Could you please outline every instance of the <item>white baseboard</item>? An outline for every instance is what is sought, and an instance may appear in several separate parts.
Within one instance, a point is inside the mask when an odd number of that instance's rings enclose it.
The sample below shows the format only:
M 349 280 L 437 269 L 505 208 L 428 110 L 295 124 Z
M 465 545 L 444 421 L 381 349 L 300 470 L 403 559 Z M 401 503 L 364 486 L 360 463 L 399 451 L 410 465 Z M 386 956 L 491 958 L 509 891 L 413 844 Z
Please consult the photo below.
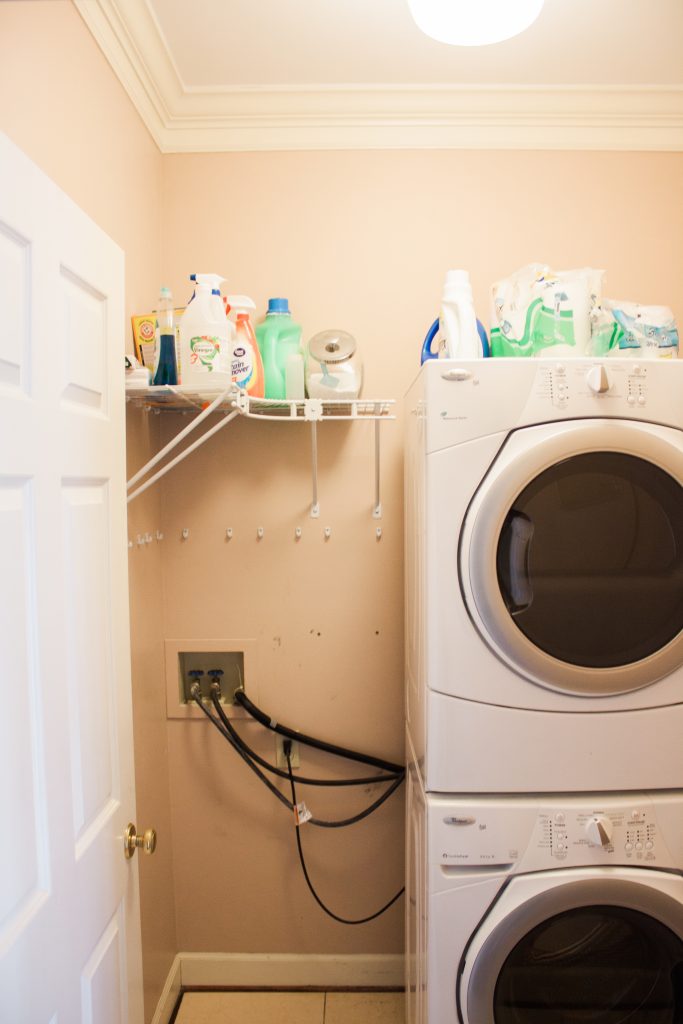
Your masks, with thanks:
M 168 1024 L 172 1015 L 181 991 L 181 964 L 180 957 L 176 955 L 160 997 L 156 1010 L 152 1019 L 152 1024 Z
M 198 985 L 275 987 L 284 986 L 327 986 L 392 988 L 403 986 L 403 955 L 232 954 L 204 954 L 180 953 L 181 985 L 185 987 Z
M 241 954 L 179 953 L 175 958 L 151 1024 L 168 1024 L 182 988 L 198 986 L 275 988 L 296 987 L 402 988 L 404 983 L 404 958 L 402 954 L 371 955 Z

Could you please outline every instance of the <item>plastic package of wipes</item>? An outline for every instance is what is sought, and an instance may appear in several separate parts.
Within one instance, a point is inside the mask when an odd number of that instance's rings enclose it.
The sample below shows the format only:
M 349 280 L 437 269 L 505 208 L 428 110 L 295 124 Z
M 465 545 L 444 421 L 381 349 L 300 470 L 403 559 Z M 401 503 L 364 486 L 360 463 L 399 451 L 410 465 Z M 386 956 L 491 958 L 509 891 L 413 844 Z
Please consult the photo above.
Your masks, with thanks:
M 594 310 L 592 321 L 592 337 L 590 354 L 594 356 L 647 359 L 670 359 L 678 357 L 679 335 L 672 309 L 662 306 L 648 306 L 629 301 L 604 299 L 601 305 Z
M 600 308 L 603 272 L 589 267 L 556 272 L 544 264 L 529 264 L 508 277 L 494 284 L 492 288 L 491 345 L 491 356 L 551 358 L 586 356 L 592 349 L 591 333 L 595 310 Z

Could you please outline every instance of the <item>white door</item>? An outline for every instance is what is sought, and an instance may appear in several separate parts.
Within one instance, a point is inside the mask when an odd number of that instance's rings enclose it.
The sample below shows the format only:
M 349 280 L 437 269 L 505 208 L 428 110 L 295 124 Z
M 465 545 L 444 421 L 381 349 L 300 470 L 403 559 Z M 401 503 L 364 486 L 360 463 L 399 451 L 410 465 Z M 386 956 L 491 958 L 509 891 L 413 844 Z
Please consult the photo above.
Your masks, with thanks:
M 0 717 L 0 1021 L 16 1024 L 141 1024 L 142 997 L 137 866 L 124 858 L 123 833 L 134 812 L 124 467 L 123 316 L 123 253 L 16 147 L 0 134 L 0 632 L 2 713 Z

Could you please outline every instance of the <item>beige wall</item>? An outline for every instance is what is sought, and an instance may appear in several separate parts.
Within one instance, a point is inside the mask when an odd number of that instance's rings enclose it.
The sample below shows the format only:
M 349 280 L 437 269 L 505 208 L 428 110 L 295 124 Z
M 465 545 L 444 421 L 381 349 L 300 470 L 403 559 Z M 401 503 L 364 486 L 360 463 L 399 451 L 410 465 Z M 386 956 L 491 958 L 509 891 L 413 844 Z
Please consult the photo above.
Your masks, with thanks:
M 129 100 L 70 1 L 24 2 L 0 2 L 0 127 L 120 245 L 126 256 L 126 315 L 148 308 L 159 287 L 160 197 L 162 158 Z M 140 864 L 141 877 L 146 1017 L 150 1020 L 176 951 L 166 730 L 163 712 L 163 651 L 161 625 L 160 550 L 146 547 L 144 557 L 130 559 L 137 801 L 138 825 L 156 824 L 161 839 L 153 862 Z M 130 415 L 137 428 L 130 433 L 129 462 L 135 469 L 157 443 L 158 426 L 134 411 Z M 159 493 L 150 491 L 133 509 L 130 526 L 131 536 L 159 522 Z
M 187 273 L 212 269 L 226 274 L 228 290 L 251 293 L 262 312 L 268 294 L 287 295 L 307 338 L 324 327 L 341 326 L 355 334 L 366 362 L 366 396 L 400 398 L 416 370 L 422 335 L 436 314 L 445 268 L 469 266 L 481 319 L 488 320 L 487 289 L 492 280 L 535 258 L 562 267 L 590 264 L 607 268 L 606 294 L 670 304 L 683 321 L 683 154 L 390 152 L 247 154 L 161 157 L 106 62 L 68 0 L 26 3 L 0 3 L 0 125 L 126 250 L 128 313 L 149 309 L 163 278 L 181 300 L 187 295 Z M 258 654 L 246 687 L 258 682 L 260 703 L 277 718 L 304 730 L 393 759 L 402 758 L 402 521 L 401 420 L 382 426 L 382 539 L 377 542 L 373 518 L 373 436 L 370 424 L 322 425 L 319 435 L 321 519 L 311 520 L 310 437 L 304 424 L 235 423 L 131 507 L 130 536 L 162 528 L 164 543 L 132 548 L 130 562 L 139 825 L 156 824 L 162 840 L 154 860 L 141 865 L 148 1020 L 175 949 L 235 952 L 396 952 L 402 950 L 402 906 L 367 927 L 347 928 L 325 919 L 303 887 L 288 815 L 255 781 L 207 724 L 164 720 L 161 638 L 254 638 Z M 373 819 L 343 832 L 303 829 L 309 868 L 323 898 L 339 913 L 353 917 L 373 910 L 402 883 L 402 800 L 395 796 Z M 130 413 L 130 469 L 184 419 Z M 372 796 L 306 789 L 305 799 L 317 817 L 345 815 Z M 301 772 L 331 771 L 324 757 L 303 753 Z M 268 755 L 273 742 L 248 726 L 249 737 Z M 18 87 L 30 69 L 30 89 Z
M 167 156 L 164 163 L 163 275 L 182 298 L 187 295 L 186 275 L 195 270 L 222 272 L 230 290 L 252 294 L 262 315 L 267 295 L 286 295 L 306 338 L 326 327 L 345 327 L 356 336 L 366 363 L 366 396 L 401 398 L 418 367 L 422 336 L 437 311 L 445 268 L 469 267 L 481 318 L 487 322 L 490 282 L 534 259 L 560 268 L 588 265 L 607 268 L 606 295 L 672 305 L 683 320 L 683 155 L 599 153 L 318 152 L 304 153 Z M 259 654 L 256 676 L 262 705 L 273 716 L 295 727 L 395 759 L 402 757 L 402 424 L 383 424 L 383 538 L 377 543 L 371 511 L 373 489 L 372 429 L 366 424 L 320 426 L 320 520 L 310 519 L 309 434 L 304 424 L 232 423 L 163 483 L 165 627 L 167 637 L 255 637 Z M 287 813 L 261 788 L 205 723 L 170 723 L 170 741 L 179 944 L 184 950 L 396 952 L 402 949 L 402 906 L 371 925 L 353 929 L 326 920 L 307 894 L 299 872 Z M 372 911 L 399 886 L 402 873 L 402 806 L 395 798 L 368 822 L 337 834 L 306 828 L 303 836 L 313 878 L 334 910 L 350 917 Z M 308 789 L 305 796 L 317 816 L 336 814 L 338 797 Z M 304 755 L 301 771 L 313 772 L 321 759 Z M 321 534 L 326 524 L 333 529 L 328 543 Z M 272 741 L 264 738 L 261 750 L 272 753 Z

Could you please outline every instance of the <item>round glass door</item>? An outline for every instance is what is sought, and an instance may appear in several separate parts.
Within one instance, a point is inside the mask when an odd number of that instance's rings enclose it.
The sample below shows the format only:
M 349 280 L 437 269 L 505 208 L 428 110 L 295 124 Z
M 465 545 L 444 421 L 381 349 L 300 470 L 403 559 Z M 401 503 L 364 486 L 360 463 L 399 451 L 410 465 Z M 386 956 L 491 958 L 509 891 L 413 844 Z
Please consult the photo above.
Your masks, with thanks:
M 627 907 L 598 905 L 578 908 L 553 916 L 534 927 L 518 941 L 503 963 L 493 993 L 493 1024 L 678 1024 L 683 1021 L 683 942 L 673 931 L 648 914 Z
M 597 696 L 630 692 L 663 678 L 683 664 L 683 437 L 680 431 L 654 424 L 585 420 L 570 424 L 544 424 L 512 432 L 475 494 L 463 522 L 459 548 L 460 586 L 474 624 L 501 659 L 538 684 L 565 692 Z
M 680 483 L 655 464 L 625 453 L 600 451 L 579 454 L 557 463 L 534 478 L 513 501 L 499 535 L 496 563 L 498 583 L 506 606 L 516 625 L 535 647 L 564 662 L 590 668 L 610 668 L 635 663 L 664 648 L 683 628 L 683 501 Z

